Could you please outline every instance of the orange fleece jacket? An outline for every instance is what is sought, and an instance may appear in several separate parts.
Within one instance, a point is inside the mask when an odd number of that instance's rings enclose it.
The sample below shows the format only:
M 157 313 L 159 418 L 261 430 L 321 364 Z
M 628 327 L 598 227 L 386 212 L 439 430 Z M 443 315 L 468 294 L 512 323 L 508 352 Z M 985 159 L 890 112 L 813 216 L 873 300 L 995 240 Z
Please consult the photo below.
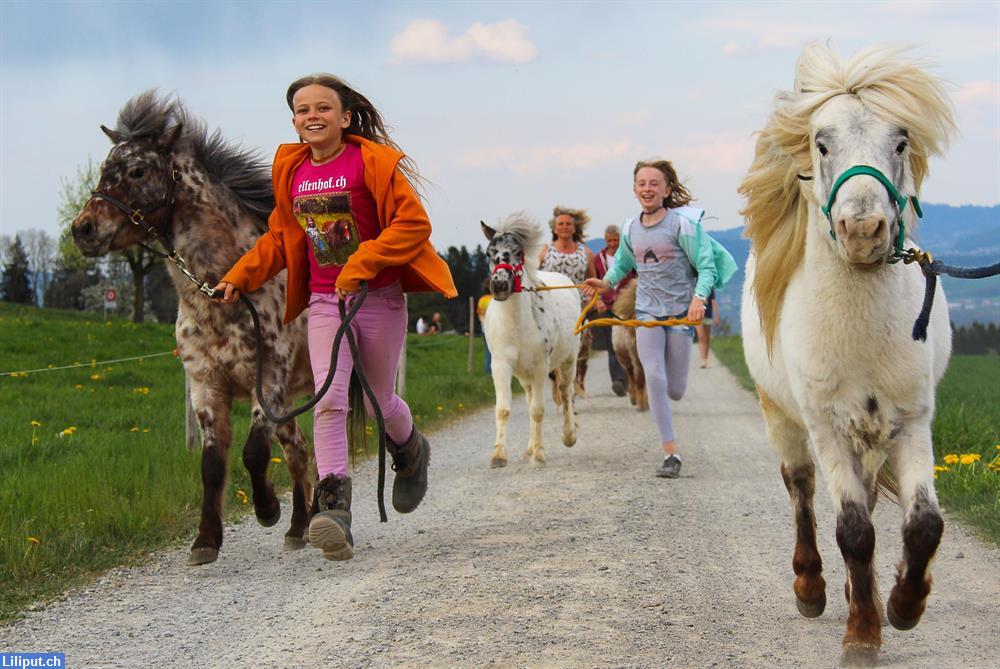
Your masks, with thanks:
M 437 292 L 448 298 L 456 297 L 457 292 L 448 266 L 437 254 L 429 240 L 431 225 L 421 202 L 405 176 L 396 167 L 403 154 L 391 148 L 354 135 L 346 135 L 344 141 L 361 146 L 366 185 L 375 200 L 381 231 L 377 238 L 362 242 L 343 268 L 336 283 L 337 288 L 353 291 L 358 289 L 360 281 L 373 279 L 383 267 L 402 266 L 402 288 L 408 292 Z M 272 178 L 276 206 L 269 218 L 268 230 L 221 280 L 231 283 L 243 292 L 253 292 L 283 269 L 288 269 L 285 324 L 293 320 L 309 305 L 309 266 L 307 237 L 292 213 L 291 185 L 295 170 L 309 157 L 309 144 L 280 144 L 273 163 Z

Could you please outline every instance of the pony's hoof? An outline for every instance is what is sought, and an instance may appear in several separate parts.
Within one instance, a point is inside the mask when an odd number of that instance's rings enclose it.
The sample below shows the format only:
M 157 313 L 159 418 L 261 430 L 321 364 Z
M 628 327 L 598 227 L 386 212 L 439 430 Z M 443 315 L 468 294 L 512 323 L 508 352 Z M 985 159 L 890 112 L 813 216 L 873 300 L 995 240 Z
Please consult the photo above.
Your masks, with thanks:
M 522 455 L 522 460 L 529 463 L 534 455 L 534 450 L 529 447 Z
M 273 514 L 269 516 L 256 515 L 257 520 L 260 525 L 264 527 L 272 527 L 279 522 L 281 515 L 281 509 L 279 504 Z
M 188 566 L 197 566 L 214 562 L 218 559 L 219 549 L 208 547 L 199 547 L 192 549 L 187 562 Z
M 491 461 L 491 468 L 499 468 L 506 467 L 508 463 L 508 459 L 504 457 L 494 456 Z
M 886 607 L 886 615 L 889 622 L 896 630 L 907 631 L 913 629 L 919 622 L 921 616 L 919 615 L 912 619 L 907 619 L 903 618 L 897 614 L 892 604 L 891 597 Z
M 542 465 L 546 465 L 546 457 L 541 451 L 537 451 L 534 456 L 534 460 L 537 464 Z
M 874 667 L 877 663 L 878 653 L 879 649 L 877 645 L 869 643 L 853 643 L 844 645 L 841 661 L 841 666 L 851 668 Z
M 285 535 L 283 548 L 288 551 L 304 549 L 306 545 L 306 538 Z
M 577 439 L 575 434 L 568 436 L 564 436 L 562 441 L 563 441 L 564 446 L 568 447 L 573 447 L 576 443 Z
M 824 592 L 818 601 L 814 602 L 808 602 L 796 597 L 796 605 L 798 610 L 801 615 L 807 618 L 814 618 L 818 617 L 824 612 L 826 604 L 826 597 Z

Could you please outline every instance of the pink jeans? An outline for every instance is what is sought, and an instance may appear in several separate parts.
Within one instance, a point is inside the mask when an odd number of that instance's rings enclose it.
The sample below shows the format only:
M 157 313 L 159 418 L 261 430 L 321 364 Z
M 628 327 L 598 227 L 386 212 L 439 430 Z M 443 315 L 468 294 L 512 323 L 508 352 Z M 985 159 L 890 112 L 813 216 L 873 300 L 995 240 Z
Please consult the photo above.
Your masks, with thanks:
M 401 286 L 397 283 L 380 289 L 372 289 L 351 324 L 365 376 L 379 402 L 388 436 L 396 443 L 403 443 L 411 436 L 413 422 L 409 407 L 394 391 L 399 358 L 406 332 L 407 314 Z M 314 408 L 314 432 L 315 458 L 320 479 L 330 474 L 347 475 L 348 457 L 347 429 L 348 389 L 353 363 L 346 335 L 341 342 L 334 379 L 326 394 Z M 315 293 L 310 297 L 308 342 L 316 392 L 322 387 L 329 369 L 333 341 L 341 323 L 337 294 Z M 366 397 L 366 406 L 369 416 L 373 414 Z M 345 306 L 350 309 L 351 299 Z

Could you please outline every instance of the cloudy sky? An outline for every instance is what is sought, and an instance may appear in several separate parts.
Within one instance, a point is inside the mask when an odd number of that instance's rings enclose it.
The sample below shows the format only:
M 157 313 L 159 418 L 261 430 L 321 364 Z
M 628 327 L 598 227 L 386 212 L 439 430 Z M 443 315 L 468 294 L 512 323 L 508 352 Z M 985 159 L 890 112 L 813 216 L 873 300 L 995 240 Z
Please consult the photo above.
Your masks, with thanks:
M 845 55 L 877 42 L 907 42 L 949 82 L 961 132 L 945 159 L 934 162 L 921 199 L 935 203 L 992 205 L 1000 202 L 1000 2 L 701 2 L 305 3 L 283 2 L 0 2 L 0 235 L 34 227 L 56 234 L 61 183 L 89 160 L 101 162 L 110 146 L 97 125 L 112 125 L 124 100 L 152 86 L 177 95 L 191 111 L 230 139 L 270 156 L 278 143 L 296 140 L 284 100 L 286 85 L 303 74 L 327 70 L 343 77 L 372 99 L 430 183 L 428 202 L 437 246 L 480 243 L 479 224 L 522 209 L 545 221 L 556 203 L 590 210 L 592 235 L 634 213 L 630 171 L 636 160 L 660 155 L 673 161 L 700 204 L 716 217 L 709 228 L 730 228 L 741 224 L 736 188 L 752 154 L 753 132 L 763 124 L 774 92 L 791 86 L 795 59 L 805 42 L 831 40 Z

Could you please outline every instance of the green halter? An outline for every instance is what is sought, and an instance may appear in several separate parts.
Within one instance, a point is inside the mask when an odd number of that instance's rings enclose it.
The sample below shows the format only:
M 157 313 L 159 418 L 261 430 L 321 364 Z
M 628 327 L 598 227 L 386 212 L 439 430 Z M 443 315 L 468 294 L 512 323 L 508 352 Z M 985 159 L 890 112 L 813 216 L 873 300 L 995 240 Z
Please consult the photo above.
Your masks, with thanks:
M 834 183 L 826 206 L 820 208 L 830 223 L 830 233 L 832 238 L 836 239 L 831 217 L 831 211 L 837 193 L 843 184 L 849 179 L 855 176 L 862 175 L 872 176 L 882 183 L 897 206 L 897 212 L 899 227 L 899 232 L 895 244 L 893 258 L 888 261 L 894 263 L 901 259 L 904 254 L 905 226 L 902 215 L 908 201 L 912 201 L 914 210 L 918 218 L 922 218 L 922 211 L 916 196 L 906 197 L 900 194 L 892 182 L 880 171 L 873 167 L 865 165 L 858 165 L 850 168 L 841 174 Z

